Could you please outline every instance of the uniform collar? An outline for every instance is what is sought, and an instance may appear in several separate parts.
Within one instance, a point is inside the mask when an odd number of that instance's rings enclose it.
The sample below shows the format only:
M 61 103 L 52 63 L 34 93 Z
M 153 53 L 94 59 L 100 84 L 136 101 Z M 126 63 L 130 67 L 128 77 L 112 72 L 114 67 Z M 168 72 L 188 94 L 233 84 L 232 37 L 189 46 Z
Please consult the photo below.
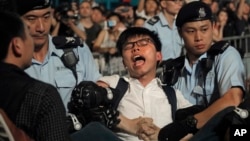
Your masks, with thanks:
M 159 15 L 160 22 L 162 26 L 168 26 L 169 28 L 169 24 L 165 17 L 164 13 L 162 12 L 160 12 Z M 175 24 L 176 22 L 176 20 L 174 20 L 173 25 L 173 29 L 176 29 L 177 28 Z M 176 19 L 176 18 L 175 17 L 175 19 Z
M 186 55 L 184 65 L 186 69 L 187 69 L 190 73 L 192 69 L 190 65 L 189 66 L 189 62 L 187 57 Z M 196 64 L 204 58 L 207 58 L 207 52 L 205 53 L 199 57 L 197 61 L 194 63 Z
M 160 12 L 159 14 L 159 18 L 162 25 L 163 26 L 168 26 L 169 24 L 166 19 L 163 12 Z

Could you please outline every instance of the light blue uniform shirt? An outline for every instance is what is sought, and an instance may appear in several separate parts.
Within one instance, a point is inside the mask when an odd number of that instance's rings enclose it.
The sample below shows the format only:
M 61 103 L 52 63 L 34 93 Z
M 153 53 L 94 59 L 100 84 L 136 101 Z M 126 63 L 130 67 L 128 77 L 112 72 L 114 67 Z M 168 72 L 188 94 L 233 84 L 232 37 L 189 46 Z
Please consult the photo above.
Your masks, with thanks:
M 204 85 L 204 81 L 201 69 L 201 65 L 200 60 L 203 58 L 207 58 L 207 53 L 203 54 L 196 63 L 193 64 L 193 67 L 190 67 L 188 60 L 185 57 L 185 64 L 180 77 L 174 87 L 178 89 L 183 93 L 185 98 L 187 99 L 193 104 L 204 105 L 204 98 L 205 94 L 208 102 L 212 102 L 216 100 L 228 91 L 231 87 L 235 86 L 239 86 L 245 89 L 244 81 L 246 77 L 245 70 L 241 57 L 238 52 L 234 47 L 230 46 L 222 53 L 216 56 L 211 70 L 207 74 L 205 83 Z
M 71 95 L 71 93 L 76 84 L 76 80 L 71 70 L 65 67 L 60 57 L 65 53 L 62 49 L 56 49 L 54 44 L 52 42 L 52 38 L 53 37 L 49 36 L 49 49 L 45 59 L 42 63 L 34 59 L 32 59 L 32 65 L 28 68 L 25 71 L 32 77 L 47 83 L 51 84 L 56 87 L 59 92 L 64 104 L 64 105 L 67 111 L 67 103 L 69 102 Z M 79 57 L 79 60 L 76 66 L 76 68 L 78 80 L 77 84 L 82 81 L 85 80 L 94 81 L 94 82 L 98 80 L 101 75 L 93 58 L 92 54 L 89 49 L 89 47 L 85 44 L 84 43 L 84 47 L 78 47 L 74 49 L 75 54 Z
M 183 40 L 180 37 L 178 33 L 178 31 L 174 21 L 172 29 L 170 28 L 169 24 L 166 19 L 163 13 L 162 12 L 156 17 L 154 17 L 149 20 L 146 23 L 145 21 L 144 27 L 152 31 L 155 31 L 158 35 L 162 44 L 162 50 L 163 60 L 166 60 L 172 58 L 176 58 L 180 56 L 182 51 L 183 44 Z M 158 20 L 157 18 L 158 16 Z

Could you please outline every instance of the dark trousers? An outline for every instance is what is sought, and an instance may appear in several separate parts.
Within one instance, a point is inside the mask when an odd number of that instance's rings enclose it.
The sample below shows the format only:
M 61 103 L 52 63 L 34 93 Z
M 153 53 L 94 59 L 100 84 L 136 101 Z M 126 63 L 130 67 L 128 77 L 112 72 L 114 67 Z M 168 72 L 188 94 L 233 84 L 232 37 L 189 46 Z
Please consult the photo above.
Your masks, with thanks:
M 72 134 L 71 133 L 71 137 L 72 141 L 122 141 L 122 140 L 118 138 L 116 134 L 101 124 L 102 123 L 96 122 L 91 122 L 82 129 L 81 130 L 76 132 Z

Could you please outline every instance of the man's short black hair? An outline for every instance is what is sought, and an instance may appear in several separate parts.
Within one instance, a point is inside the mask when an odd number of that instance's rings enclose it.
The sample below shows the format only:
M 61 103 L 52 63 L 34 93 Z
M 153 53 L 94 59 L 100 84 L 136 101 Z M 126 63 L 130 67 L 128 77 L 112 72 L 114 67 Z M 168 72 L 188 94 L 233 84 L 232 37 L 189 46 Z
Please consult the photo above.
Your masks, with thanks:
M 0 47 L 0 60 L 2 61 L 7 55 L 8 48 L 10 43 L 12 39 L 12 38 L 16 37 L 20 37 L 23 39 L 27 38 L 26 37 L 25 34 L 24 25 L 23 21 L 20 19 L 19 15 L 15 14 L 17 13 L 6 11 L 0 11 L 0 20 L 1 18 L 0 25 L 0 40 L 1 38 Z
M 96 7 L 92 7 L 92 10 L 98 10 L 102 15 L 106 16 L 107 14 L 106 15 L 107 11 L 105 8 L 106 7 L 100 6 L 94 6 Z
M 121 15 L 117 13 L 113 12 L 111 12 L 107 14 L 106 19 L 110 19 L 108 18 L 115 16 L 121 21 L 123 21 L 123 19 Z
M 128 28 L 124 31 L 123 31 L 119 37 L 118 41 L 117 42 L 116 46 L 120 54 L 121 52 L 122 54 L 122 50 L 124 45 L 128 40 L 137 36 L 146 35 L 150 37 L 152 39 L 153 43 L 154 44 L 157 51 L 161 51 L 162 45 L 157 33 L 153 32 L 155 31 L 150 31 L 149 29 L 142 27 L 130 27 Z

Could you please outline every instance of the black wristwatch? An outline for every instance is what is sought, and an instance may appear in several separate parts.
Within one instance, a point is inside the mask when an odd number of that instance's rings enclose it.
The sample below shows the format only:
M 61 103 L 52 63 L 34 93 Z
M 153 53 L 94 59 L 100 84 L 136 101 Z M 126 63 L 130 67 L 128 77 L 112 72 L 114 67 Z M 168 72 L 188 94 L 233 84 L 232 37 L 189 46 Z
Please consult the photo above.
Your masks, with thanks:
M 198 130 L 196 126 L 197 126 L 197 124 L 198 120 L 192 115 L 191 115 L 187 117 L 186 120 L 186 124 L 189 128 L 191 133 L 196 133 Z

